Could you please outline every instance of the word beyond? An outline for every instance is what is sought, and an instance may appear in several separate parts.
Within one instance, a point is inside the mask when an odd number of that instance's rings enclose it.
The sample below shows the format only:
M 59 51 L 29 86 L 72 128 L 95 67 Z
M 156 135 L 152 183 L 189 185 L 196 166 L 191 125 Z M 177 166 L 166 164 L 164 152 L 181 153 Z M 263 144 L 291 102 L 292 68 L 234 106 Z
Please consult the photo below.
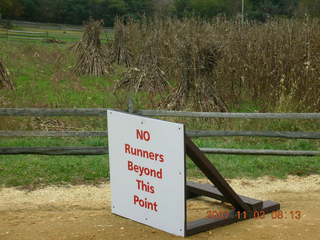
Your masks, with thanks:
M 133 171 L 139 174 L 139 176 L 144 176 L 142 175 L 154 177 L 156 178 L 161 179 L 163 178 L 163 171 L 161 167 L 157 172 L 157 170 L 146 167 L 143 167 L 135 164 L 131 161 L 128 161 L 128 169 L 129 171 Z

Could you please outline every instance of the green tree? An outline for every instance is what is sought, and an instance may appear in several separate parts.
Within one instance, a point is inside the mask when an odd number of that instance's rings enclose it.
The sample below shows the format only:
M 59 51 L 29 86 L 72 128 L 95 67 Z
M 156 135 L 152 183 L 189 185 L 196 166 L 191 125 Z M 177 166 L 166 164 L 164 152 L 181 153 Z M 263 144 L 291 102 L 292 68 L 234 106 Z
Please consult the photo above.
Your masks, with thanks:
M 296 13 L 299 16 L 305 16 L 306 14 L 311 16 L 314 17 L 320 17 L 320 0 L 300 0 L 297 8 Z
M 0 3 L 0 13 L 3 19 L 4 18 L 10 18 L 19 16 L 22 14 L 23 6 L 19 0 L 1 0 Z
M 226 14 L 227 6 L 225 1 L 223 0 L 200 0 L 202 1 L 196 0 L 175 0 L 174 5 L 175 11 L 174 9 L 175 14 L 179 17 L 192 16 L 190 15 L 206 18 L 210 18 L 219 14 Z
M 151 16 L 156 13 L 163 15 L 171 14 L 178 17 L 198 16 L 207 19 L 220 15 L 231 17 L 238 16 L 241 12 L 241 6 L 242 0 L 0 0 L 0 13 L 5 18 L 44 22 L 68 23 L 73 24 L 81 24 L 89 18 L 90 16 L 95 19 L 103 19 L 106 25 L 112 26 L 116 16 L 123 16 L 138 19 L 142 16 Z M 256 19 L 265 20 L 270 16 L 276 16 L 278 15 L 291 17 L 296 13 L 302 14 L 308 13 L 314 16 L 320 15 L 320 0 L 245 0 L 246 10 L 246 14 L 249 18 Z M 171 11 L 167 14 L 165 11 Z
M 251 8 L 248 10 L 248 14 L 250 18 L 256 19 L 264 21 L 269 17 L 274 16 L 283 16 L 292 17 L 298 4 L 298 0 L 250 0 L 250 4 Z

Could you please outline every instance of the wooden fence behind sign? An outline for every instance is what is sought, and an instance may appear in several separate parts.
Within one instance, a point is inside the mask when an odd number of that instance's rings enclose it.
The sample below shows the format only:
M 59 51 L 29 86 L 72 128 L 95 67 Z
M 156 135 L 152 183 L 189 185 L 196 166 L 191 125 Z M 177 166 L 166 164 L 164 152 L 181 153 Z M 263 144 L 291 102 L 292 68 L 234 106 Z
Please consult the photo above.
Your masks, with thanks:
M 128 111 L 142 116 L 167 117 L 180 117 L 203 118 L 223 118 L 228 119 L 232 118 L 245 119 L 303 119 L 310 120 L 315 119 L 320 120 L 320 113 L 230 113 L 208 112 L 189 112 L 173 111 L 151 110 L 135 110 L 130 100 Z M 320 132 L 299 132 L 277 131 L 227 131 L 205 130 L 190 130 L 185 133 L 191 137 L 232 137 L 236 136 L 284 138 L 289 139 L 320 139 Z M 51 155 L 101 155 L 108 154 L 107 145 L 100 147 L 0 147 L 0 154 L 28 154 Z M 90 116 L 107 117 L 107 109 L 103 108 L 83 109 L 50 109 L 28 108 L 0 108 L 0 117 L 5 116 L 43 116 L 47 117 L 60 116 Z M 0 137 L 107 137 L 108 131 L 11 131 L 1 130 Z M 278 150 L 235 149 L 207 148 L 200 148 L 204 153 L 211 154 L 255 155 L 293 156 L 315 156 L 320 155 L 320 151 L 300 151 Z
M 8 30 L 4 30 L 0 31 L 0 38 L 12 39 L 23 40 L 45 40 L 49 38 L 49 36 L 48 32 L 36 32 L 26 31 Z
M 67 33 L 59 33 L 59 34 L 46 31 L 22 31 L 12 30 L 0 29 L 0 39 L 15 40 L 32 40 L 41 41 L 45 40 L 54 39 L 64 41 L 72 41 L 70 42 L 78 41 L 80 40 L 83 32 L 83 30 L 79 29 L 80 30 L 74 29 L 67 29 L 64 31 L 68 31 L 68 35 Z M 102 41 L 108 41 L 110 38 L 108 34 L 108 32 L 103 32 L 103 34 L 101 38 Z

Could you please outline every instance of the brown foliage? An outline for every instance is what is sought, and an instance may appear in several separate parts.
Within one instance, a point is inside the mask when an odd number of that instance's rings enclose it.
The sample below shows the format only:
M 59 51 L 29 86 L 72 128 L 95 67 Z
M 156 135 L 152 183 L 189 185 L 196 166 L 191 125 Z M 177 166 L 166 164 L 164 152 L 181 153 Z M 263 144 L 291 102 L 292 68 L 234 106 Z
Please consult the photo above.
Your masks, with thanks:
M 320 71 L 319 67 L 320 61 L 320 29 L 319 20 L 285 20 L 284 19 L 271 21 L 265 24 L 248 24 L 242 26 L 236 23 L 226 22 L 212 24 L 215 31 L 219 37 L 219 42 L 223 42 L 224 46 L 223 51 L 223 57 L 219 64 L 217 70 L 218 74 L 218 88 L 222 90 L 225 99 L 229 99 L 229 103 L 237 103 L 245 101 L 256 103 L 262 106 L 262 111 L 319 111 L 320 107 L 319 88 L 320 90 Z
M 80 75 L 85 75 L 100 76 L 104 75 L 108 73 L 108 59 L 106 54 L 101 44 L 100 37 L 101 32 L 103 24 L 103 21 L 98 21 L 90 20 L 85 26 L 84 33 L 81 40 L 73 47 L 73 51 L 77 54 L 77 60 L 76 64 L 74 68 L 74 72 Z
M 160 94 L 162 97 L 160 106 L 172 109 L 191 108 L 195 108 L 202 111 L 209 110 L 226 111 L 227 109 L 220 97 L 215 87 L 216 83 L 216 79 L 215 68 L 220 58 L 220 49 L 213 39 L 212 34 L 207 24 L 194 19 L 182 21 L 176 20 L 168 20 L 154 19 L 154 21 L 139 23 L 131 21 L 124 24 L 120 21 L 116 21 L 115 32 L 115 39 L 113 45 L 113 62 L 126 66 L 128 70 L 117 84 L 116 89 L 123 87 L 136 91 L 145 91 L 156 94 Z
M 217 110 L 222 111 L 226 110 L 224 102 L 229 106 L 240 105 L 244 102 L 250 102 L 258 106 L 261 111 L 319 111 L 320 107 L 320 19 L 307 19 L 287 20 L 283 19 L 273 20 L 265 24 L 249 23 L 244 24 L 218 19 L 210 23 L 202 22 L 195 19 L 179 20 L 168 19 L 148 21 L 141 23 L 129 22 L 125 24 L 117 21 L 113 49 L 113 61 L 126 66 L 128 70 L 122 80 L 118 82 L 117 87 L 124 87 L 137 91 L 142 90 L 150 93 L 155 92 L 162 94 L 161 105 L 174 109 Z
M 5 88 L 13 90 L 14 88 L 13 84 L 9 76 L 8 70 L 5 67 L 1 61 L 0 62 L 0 89 L 3 88 Z

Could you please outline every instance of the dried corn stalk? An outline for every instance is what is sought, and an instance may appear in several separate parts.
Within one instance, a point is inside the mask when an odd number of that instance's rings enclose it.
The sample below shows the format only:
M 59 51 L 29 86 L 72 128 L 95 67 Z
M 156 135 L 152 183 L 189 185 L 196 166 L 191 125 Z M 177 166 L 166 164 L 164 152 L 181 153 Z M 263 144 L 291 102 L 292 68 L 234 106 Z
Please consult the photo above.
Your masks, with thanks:
M 85 30 L 81 41 L 76 44 L 73 49 L 77 56 L 77 60 L 76 64 L 74 68 L 74 72 L 80 75 L 102 76 L 108 73 L 108 59 L 102 46 L 100 39 L 100 35 L 103 25 L 103 21 L 96 21 L 90 20 L 85 27 Z
M 209 25 L 195 20 L 186 20 L 182 21 L 170 19 L 165 20 L 155 19 L 151 21 L 147 20 L 140 22 L 129 21 L 125 23 L 117 21 L 115 27 L 115 36 L 113 44 L 112 62 L 125 66 L 127 70 L 115 86 L 115 90 L 123 88 L 135 92 L 146 92 L 154 96 L 157 95 L 161 97 L 161 107 L 165 107 L 171 109 L 192 109 L 202 111 L 227 111 L 227 108 L 220 96 L 216 84 L 216 67 L 221 57 L 221 51 L 217 44 L 212 30 Z
M 5 88 L 12 89 L 13 91 L 14 87 L 12 81 L 10 80 L 9 73 L 1 61 L 0 62 L 0 88 Z

